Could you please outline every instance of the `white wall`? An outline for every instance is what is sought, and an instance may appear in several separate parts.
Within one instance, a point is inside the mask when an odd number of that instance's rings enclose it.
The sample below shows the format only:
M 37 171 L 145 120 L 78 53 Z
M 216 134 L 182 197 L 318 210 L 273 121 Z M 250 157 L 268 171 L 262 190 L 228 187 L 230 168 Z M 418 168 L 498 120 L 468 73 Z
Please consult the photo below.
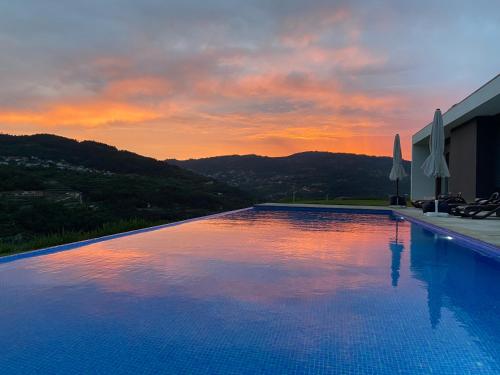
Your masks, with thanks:
M 429 154 L 429 150 L 428 141 L 424 141 L 417 144 L 413 144 L 412 149 L 412 157 L 411 180 L 411 199 L 414 200 L 423 199 L 427 198 L 432 199 L 435 193 L 435 180 L 426 176 L 423 172 L 421 166 Z

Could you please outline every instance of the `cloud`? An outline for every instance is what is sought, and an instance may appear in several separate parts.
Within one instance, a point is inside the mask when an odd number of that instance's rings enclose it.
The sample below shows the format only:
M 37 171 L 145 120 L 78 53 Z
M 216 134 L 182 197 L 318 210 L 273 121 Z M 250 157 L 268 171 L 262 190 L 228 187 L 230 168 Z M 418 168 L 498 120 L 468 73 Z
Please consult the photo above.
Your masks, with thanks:
M 395 1 L 273 1 L 255 0 L 240 2 L 229 0 L 194 1 L 133 0 L 88 1 L 69 4 L 58 0 L 43 2 L 29 0 L 21 2 L 4 2 L 0 7 L 0 127 L 12 133 L 51 131 L 70 136 L 104 141 L 161 158 L 256 152 L 273 155 L 313 149 L 389 154 L 394 132 L 408 137 L 431 118 L 434 107 L 449 107 L 498 72 L 500 52 L 491 48 L 500 37 L 500 6 L 492 2 L 425 2 L 417 4 Z
M 0 123 L 15 124 L 27 124 L 38 125 L 42 127 L 69 126 L 94 127 L 109 125 L 115 123 L 140 123 L 158 118 L 159 114 L 145 108 L 117 102 L 98 101 L 96 102 L 74 103 L 63 103 L 55 105 L 39 111 L 0 111 Z

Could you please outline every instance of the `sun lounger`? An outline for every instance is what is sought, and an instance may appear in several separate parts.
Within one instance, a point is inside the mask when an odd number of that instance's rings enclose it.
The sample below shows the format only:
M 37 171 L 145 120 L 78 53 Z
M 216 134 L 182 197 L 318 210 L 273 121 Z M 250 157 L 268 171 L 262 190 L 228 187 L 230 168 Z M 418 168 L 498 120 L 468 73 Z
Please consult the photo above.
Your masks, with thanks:
M 499 192 L 495 192 L 487 199 L 476 199 L 475 203 L 466 205 L 460 205 L 452 207 L 450 211 L 451 215 L 466 217 L 471 217 L 485 211 L 489 211 L 496 208 L 496 205 L 500 204 Z
M 488 213 L 495 210 L 496 209 L 500 206 L 500 204 L 496 203 L 498 204 L 492 204 L 472 205 L 466 206 L 462 208 L 459 210 L 454 210 L 453 213 L 457 216 L 459 216 L 471 218 L 478 216 L 482 216 L 481 213 Z
M 467 203 L 460 193 L 454 194 L 442 195 L 438 196 L 439 204 L 441 206 L 449 208 L 454 207 L 461 205 L 466 205 Z M 416 208 L 420 208 L 424 209 L 424 206 L 430 202 L 434 205 L 434 200 L 417 200 L 410 203 Z
M 487 204 L 489 203 L 498 201 L 500 198 L 500 194 L 499 192 L 495 192 L 491 194 L 491 196 L 487 199 L 476 199 L 475 202 L 477 204 Z
M 471 216 L 472 219 L 485 219 L 496 214 L 498 218 L 499 216 L 500 218 L 500 203 L 493 207 L 489 207 L 492 209 L 490 210 L 484 210 L 476 212 L 472 215 Z

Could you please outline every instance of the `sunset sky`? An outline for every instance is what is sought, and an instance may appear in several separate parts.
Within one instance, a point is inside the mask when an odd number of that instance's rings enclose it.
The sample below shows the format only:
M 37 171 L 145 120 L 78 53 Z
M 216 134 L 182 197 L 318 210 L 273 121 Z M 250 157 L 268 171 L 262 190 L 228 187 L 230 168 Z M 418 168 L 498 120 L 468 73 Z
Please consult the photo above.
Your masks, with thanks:
M 404 158 L 410 159 L 410 135 L 430 121 L 437 106 L 445 110 L 500 72 L 500 1 L 417 1 L 191 0 L 88 0 L 82 1 L 30 0 L 0 2 L 0 132 L 14 134 L 53 133 L 78 139 L 92 139 L 158 158 L 183 158 L 252 153 L 275 156 L 310 150 L 390 155 L 395 132 L 401 133 Z

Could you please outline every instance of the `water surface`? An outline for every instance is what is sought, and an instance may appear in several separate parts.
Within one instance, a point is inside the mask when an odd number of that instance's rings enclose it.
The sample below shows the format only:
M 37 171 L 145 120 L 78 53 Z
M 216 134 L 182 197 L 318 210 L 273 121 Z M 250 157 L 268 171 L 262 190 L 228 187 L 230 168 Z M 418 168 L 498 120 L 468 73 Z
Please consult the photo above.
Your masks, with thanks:
M 475 374 L 500 373 L 500 269 L 499 265 L 443 237 L 388 215 L 295 211 L 250 210 L 89 245 L 71 250 L 0 263 L 0 367 L 3 373 L 31 374 L 112 373 L 254 374 L 333 373 Z

